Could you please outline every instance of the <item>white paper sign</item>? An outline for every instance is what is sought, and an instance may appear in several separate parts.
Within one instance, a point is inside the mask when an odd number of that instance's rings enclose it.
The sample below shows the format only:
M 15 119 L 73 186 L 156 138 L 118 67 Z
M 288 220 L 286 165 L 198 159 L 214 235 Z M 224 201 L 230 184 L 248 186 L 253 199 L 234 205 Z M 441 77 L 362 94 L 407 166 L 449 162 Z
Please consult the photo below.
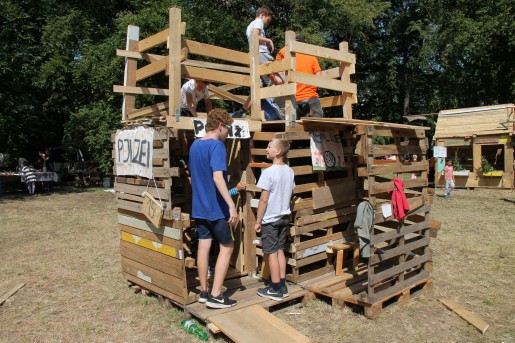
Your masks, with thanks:
M 382 204 L 381 207 L 382 213 L 384 218 L 388 218 L 388 217 L 392 216 L 392 207 L 390 203 L 386 203 L 388 204 Z
M 310 144 L 312 159 L 313 170 L 332 170 L 343 169 L 345 166 L 342 143 L 338 130 L 326 130 L 320 131 L 316 130 L 314 131 L 310 131 Z
M 117 175 L 137 175 L 148 178 L 152 178 L 153 139 L 154 134 L 154 130 L 150 128 L 140 127 L 135 129 L 125 130 L 117 130 L 115 138 L 115 155 L 116 171 Z
M 433 156 L 436 158 L 440 157 L 442 158 L 446 158 L 447 156 L 447 147 L 443 146 L 434 146 L 433 151 Z
M 234 120 L 229 131 L 228 138 L 246 139 L 250 138 L 250 132 L 248 122 L 244 120 Z M 207 119 L 205 118 L 191 118 L 193 123 L 195 136 L 199 138 L 203 137 L 206 133 L 205 127 Z

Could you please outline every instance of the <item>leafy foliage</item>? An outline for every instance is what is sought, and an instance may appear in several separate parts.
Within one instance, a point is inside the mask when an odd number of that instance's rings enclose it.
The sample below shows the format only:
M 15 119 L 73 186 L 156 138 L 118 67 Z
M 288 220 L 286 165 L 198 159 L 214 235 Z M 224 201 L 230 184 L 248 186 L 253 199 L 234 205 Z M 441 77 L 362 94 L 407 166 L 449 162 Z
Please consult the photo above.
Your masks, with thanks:
M 352 80 L 358 84 L 359 103 L 354 106 L 354 117 L 400 123 L 403 115 L 436 112 L 442 109 L 512 102 L 515 94 L 515 71 L 513 59 L 515 43 L 515 4 L 509 0 L 368 0 L 279 0 L 275 1 L 233 0 L 214 1 L 172 0 L 139 1 L 135 0 L 64 0 L 60 1 L 0 0 L 0 134 L 2 138 L 0 152 L 33 160 L 38 150 L 63 145 L 71 151 L 79 146 L 90 157 L 99 161 L 104 173 L 111 173 L 110 133 L 118 127 L 122 96 L 112 93 L 112 86 L 123 82 L 124 59 L 114 55 L 115 49 L 125 47 L 126 29 L 129 24 L 140 26 L 140 37 L 145 38 L 168 27 L 168 10 L 170 6 L 181 6 L 188 38 L 241 51 L 247 51 L 248 45 L 244 32 L 259 6 L 268 5 L 275 12 L 275 18 L 267 29 L 267 36 L 273 39 L 277 51 L 284 45 L 284 31 L 291 30 L 303 34 L 310 43 L 337 49 L 341 41 L 348 41 L 350 50 L 357 55 L 356 73 Z M 136 105 L 140 107 L 155 102 L 155 98 L 140 96 Z M 156 76 L 154 80 L 167 87 L 166 76 Z M 326 112 L 333 116 L 340 115 L 338 107 Z M 333 66 L 321 59 L 323 69 Z M 323 91 L 321 95 L 330 95 L 331 91 Z M 164 47 L 157 53 L 167 54 Z

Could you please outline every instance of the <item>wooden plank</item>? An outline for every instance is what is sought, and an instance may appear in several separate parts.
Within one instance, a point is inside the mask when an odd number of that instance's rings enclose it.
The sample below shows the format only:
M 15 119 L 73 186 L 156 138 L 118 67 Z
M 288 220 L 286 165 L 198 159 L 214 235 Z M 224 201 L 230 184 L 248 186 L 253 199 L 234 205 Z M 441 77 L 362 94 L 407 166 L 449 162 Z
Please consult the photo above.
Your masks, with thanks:
M 133 119 L 138 117 L 149 116 L 155 116 L 160 115 L 164 112 L 169 108 L 169 103 L 167 102 L 161 102 L 155 104 L 138 109 L 133 110 L 128 112 L 128 119 Z
M 319 214 L 307 215 L 302 216 L 296 220 L 295 225 L 298 226 L 302 226 L 316 222 L 323 221 L 335 218 L 339 216 L 342 216 L 351 214 L 356 213 L 356 206 L 350 206 L 346 207 L 337 209 L 332 209 Z
M 185 279 L 186 277 L 184 269 L 183 260 L 179 260 L 149 249 L 142 247 L 120 240 L 120 252 L 122 256 L 143 264 L 165 273 L 169 274 L 181 279 Z
M 339 80 L 329 79 L 325 79 L 319 76 L 293 71 L 291 71 L 288 77 L 290 82 L 294 82 L 314 86 L 320 88 L 328 89 L 346 93 L 354 94 L 357 93 L 357 85 L 354 83 L 343 83 Z
M 143 52 L 152 48 L 159 45 L 167 42 L 170 30 L 166 29 L 139 41 L 138 48 L 138 52 Z
M 321 71 L 321 76 L 325 78 L 329 78 L 333 79 L 340 78 L 341 76 L 340 69 L 339 67 L 335 67 L 330 69 L 324 70 Z
M 376 264 L 380 262 L 405 253 L 416 249 L 422 247 L 428 246 L 430 242 L 429 238 L 425 237 L 414 242 L 407 244 L 399 246 L 399 247 L 388 250 L 382 254 L 376 254 L 370 257 L 369 261 L 369 265 Z
M 344 223 L 347 223 L 355 219 L 355 215 L 356 214 L 352 213 L 347 215 L 341 216 L 323 221 L 310 224 L 298 227 L 294 226 L 290 228 L 290 235 L 294 236 L 306 233 L 313 232 L 311 231 L 322 229 Z
M 181 65 L 181 77 L 186 78 L 191 78 L 205 80 L 213 82 L 228 83 L 243 86 L 250 87 L 250 77 L 246 75 L 215 70 L 209 70 L 201 68 L 190 66 Z
M 213 85 L 209 85 L 209 91 L 225 99 L 231 100 L 241 104 L 245 103 L 246 97 L 238 95 L 233 94 L 219 87 Z
M 388 127 L 376 125 L 374 126 L 369 126 L 367 129 L 369 136 L 395 137 L 421 138 L 419 139 L 425 138 L 424 128 L 416 129 L 412 128 Z
M 240 73 L 246 74 L 250 74 L 250 68 L 248 67 L 235 66 L 231 65 L 201 61 L 188 59 L 182 62 L 183 65 L 196 67 L 210 69 Z M 208 87 L 211 88 L 211 85 Z
M 414 172 L 421 171 L 427 171 L 428 167 L 428 160 L 417 162 L 411 162 L 407 164 L 402 163 L 388 164 L 377 165 L 369 164 L 368 167 L 368 175 L 376 175 L 396 173 Z
M 283 97 L 281 96 L 295 95 L 296 93 L 296 84 L 294 83 L 288 83 L 290 84 L 278 85 L 271 87 L 265 87 L 261 89 L 259 93 L 260 99 L 270 98 Z
M 196 302 L 196 296 L 194 292 L 189 292 L 188 297 L 175 294 L 167 290 L 157 286 L 129 273 L 123 272 L 124 277 L 125 279 L 134 283 L 144 288 L 153 292 L 164 296 L 172 300 L 178 304 L 182 305 L 191 303 Z
M 114 188 L 116 192 L 121 192 L 136 195 L 142 196 L 142 193 L 145 191 L 149 192 L 152 196 L 156 198 L 165 200 L 166 199 L 170 199 L 170 189 L 158 189 L 157 191 L 155 187 L 140 186 L 125 184 L 115 183 Z
M 179 259 L 183 259 L 183 253 L 182 249 L 178 249 L 174 247 L 147 239 L 139 236 L 138 235 L 134 235 L 124 231 L 121 231 L 121 239 L 124 241 L 146 248 L 163 254 L 169 256 Z
M 269 312 L 258 305 L 252 305 L 241 309 L 216 315 L 209 317 L 210 322 L 214 323 L 225 335 L 235 342 L 253 343 L 264 342 L 274 343 L 293 342 L 310 342 L 308 338 L 285 323 Z
M 258 68 L 258 74 L 260 75 L 264 75 L 281 72 L 289 70 L 291 64 L 291 60 L 287 58 L 284 59 L 279 61 L 274 61 L 267 65 L 268 64 L 260 64 Z
M 369 295 L 369 300 L 372 304 L 380 301 L 384 301 L 390 297 L 391 297 L 403 290 L 412 288 L 416 284 L 420 282 L 424 282 L 430 276 L 428 271 L 422 271 L 415 276 L 409 278 L 402 282 L 399 282 L 392 286 L 376 293 L 370 297 Z
M 472 325 L 480 332 L 484 334 L 489 327 L 489 324 L 485 322 L 485 321 L 475 314 L 467 310 L 462 306 L 453 300 L 440 298 L 437 300 L 445 306 L 445 307 L 454 312 L 460 317 Z
M 190 54 L 211 57 L 222 60 L 229 61 L 241 64 L 250 65 L 250 59 L 249 54 L 238 51 L 220 47 L 218 46 L 202 43 L 197 42 L 192 40 L 182 39 L 182 47 L 186 47 Z
M 143 67 L 138 69 L 136 73 L 136 81 L 139 81 L 159 73 L 165 71 L 168 61 L 166 58 L 154 62 L 147 65 Z
M 430 260 L 431 257 L 429 253 L 428 255 L 419 256 L 413 259 L 393 267 L 387 269 L 383 271 L 370 276 L 368 280 L 369 284 L 374 285 L 388 278 L 422 264 Z
M 183 245 L 182 244 L 181 240 L 179 240 L 161 235 L 155 232 L 148 230 L 144 230 L 136 228 L 124 224 L 120 224 L 120 230 L 135 235 L 157 242 L 165 244 L 178 249 L 181 249 Z M 150 224 L 152 223 L 147 223 Z
M 378 243 L 388 241 L 411 233 L 420 231 L 429 228 L 429 220 L 425 220 L 421 222 L 408 225 L 404 224 L 400 229 L 394 229 L 391 231 L 379 234 L 376 234 L 371 237 L 371 245 L 374 245 Z
M 288 152 L 288 158 L 296 158 L 307 157 L 311 157 L 311 149 L 293 149 Z M 259 149 L 253 148 L 249 150 L 251 150 L 251 154 L 255 156 L 267 156 L 266 149 Z
M 369 147 L 369 152 L 375 157 L 379 157 L 387 155 L 395 155 L 414 154 L 425 155 L 427 148 L 424 140 L 420 140 L 416 145 L 413 144 L 399 145 L 392 144 L 388 145 L 384 145 L 374 144 Z
M 395 187 L 393 181 L 385 182 L 378 182 L 376 177 L 376 181 L 369 190 L 369 195 L 374 195 L 376 194 L 389 192 L 393 191 Z M 428 182 L 427 178 L 420 178 L 408 180 L 404 180 L 404 189 L 413 188 L 426 187 L 428 186 Z
M 316 209 L 333 205 L 339 203 L 356 199 L 356 180 L 346 180 L 344 181 L 327 187 L 315 188 L 313 190 L 313 209 Z
M 181 97 L 180 93 L 181 87 L 181 66 L 180 64 L 182 60 L 181 51 L 184 50 L 181 46 L 182 33 L 181 14 L 181 9 L 177 7 L 173 7 L 169 9 L 169 29 L 170 29 L 168 41 L 168 56 L 166 69 L 168 74 L 168 87 L 170 94 L 167 107 L 168 107 L 167 118 L 167 126 L 170 127 L 173 122 L 180 120 Z
M 324 108 L 329 107 L 339 106 L 343 105 L 344 101 L 344 97 L 343 95 L 339 95 L 337 96 L 330 96 L 322 98 L 320 98 L 320 102 L 322 107 Z
M 345 53 L 341 51 L 323 47 L 309 44 L 297 41 L 293 41 L 291 45 L 291 52 L 300 53 L 317 57 L 326 58 L 343 62 L 350 64 L 356 63 L 356 58 L 355 54 Z
M 161 88 L 139 87 L 132 87 L 126 86 L 114 85 L 113 88 L 113 92 L 119 93 L 134 94 L 139 94 L 158 95 L 167 96 L 169 95 L 169 91 L 170 90 Z
M 11 289 L 0 296 L 0 306 L 9 298 L 25 286 L 25 283 L 20 283 L 11 288 Z

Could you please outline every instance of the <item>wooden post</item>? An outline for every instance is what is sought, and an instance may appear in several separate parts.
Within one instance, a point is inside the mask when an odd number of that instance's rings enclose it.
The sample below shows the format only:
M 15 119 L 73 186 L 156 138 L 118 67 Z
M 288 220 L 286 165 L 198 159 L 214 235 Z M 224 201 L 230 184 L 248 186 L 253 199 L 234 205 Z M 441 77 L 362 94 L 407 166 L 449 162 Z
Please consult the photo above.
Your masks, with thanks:
M 285 132 L 288 126 L 294 127 L 296 119 L 296 95 L 285 96 Z M 296 64 L 295 53 L 291 53 L 291 43 L 296 40 L 296 35 L 294 31 L 287 31 L 285 35 L 285 59 L 291 58 L 290 71 L 296 71 Z M 289 78 L 287 74 L 286 77 L 285 84 L 289 83 Z M 289 72 L 286 73 L 289 74 Z
M 357 102 L 356 94 L 350 94 L 342 92 L 343 103 L 342 106 L 343 113 L 343 117 L 346 118 L 352 119 L 352 104 Z M 340 62 L 340 71 L 341 79 L 342 83 L 350 83 L 351 65 L 344 62 Z M 341 42 L 339 45 L 339 50 L 344 53 L 348 53 L 348 42 Z M 351 71 L 354 73 L 354 70 Z
M 124 86 L 136 87 L 137 58 L 125 57 Z M 127 35 L 126 50 L 131 51 L 138 51 L 139 33 L 139 27 L 131 25 L 128 26 Z M 122 120 L 127 120 L 127 114 L 134 110 L 135 106 L 135 94 L 129 94 L 123 93 L 122 116 Z
M 180 112 L 181 102 L 180 94 L 181 84 L 180 86 L 181 78 L 181 35 L 182 31 L 181 26 L 181 9 L 173 6 L 169 11 L 169 35 L 168 39 L 169 55 L 168 60 L 169 82 L 169 110 L 167 118 L 167 127 L 175 126 L 171 124 L 180 121 Z
M 473 145 L 473 166 L 474 172 L 476 172 L 478 176 L 481 174 L 481 145 L 474 142 Z
M 254 120 L 261 120 L 261 113 L 260 90 L 259 60 L 259 40 L 257 34 L 251 34 L 249 38 L 250 69 L 251 87 L 250 91 L 251 101 L 251 118 Z

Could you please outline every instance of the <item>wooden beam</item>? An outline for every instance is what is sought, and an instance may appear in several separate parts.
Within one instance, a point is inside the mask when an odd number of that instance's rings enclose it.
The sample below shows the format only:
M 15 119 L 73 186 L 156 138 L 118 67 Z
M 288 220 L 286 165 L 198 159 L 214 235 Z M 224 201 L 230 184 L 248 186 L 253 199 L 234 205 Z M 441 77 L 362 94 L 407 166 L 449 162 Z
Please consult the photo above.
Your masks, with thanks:
M 220 47 L 213 45 L 202 43 L 197 42 L 192 40 L 182 39 L 181 43 L 183 47 L 187 47 L 190 53 L 193 54 L 202 56 L 211 57 L 222 60 L 229 61 L 241 64 L 249 65 L 250 61 L 249 54 L 225 48 Z
M 215 70 L 210 70 L 191 66 L 181 65 L 181 76 L 187 78 L 201 79 L 213 82 L 228 83 L 249 87 L 250 85 L 250 77 L 247 75 L 233 73 Z
M 310 85 L 321 88 L 334 90 L 336 91 L 353 94 L 357 93 L 357 85 L 353 83 L 343 83 L 339 80 L 329 79 L 325 79 L 319 76 L 299 72 L 295 72 L 291 71 L 289 77 L 289 81 L 294 82 Z
M 354 93 L 353 91 L 351 96 L 342 92 L 343 101 L 342 108 L 344 118 L 348 118 L 352 119 L 352 104 L 357 102 L 357 89 Z M 350 65 L 346 63 L 341 62 L 339 67 L 341 76 L 341 81 L 343 85 L 351 83 L 350 76 Z M 341 42 L 339 46 L 340 51 L 344 54 L 348 54 L 348 42 Z
M 248 67 L 235 66 L 231 65 L 216 63 L 215 63 L 188 59 L 182 62 L 183 65 L 202 68 L 219 70 L 224 71 L 235 72 L 239 73 L 250 74 L 250 68 Z
M 13 295 L 19 290 L 25 286 L 25 283 L 20 283 L 16 285 L 8 291 L 3 294 L 4 295 L 0 296 L 0 306 L 9 298 Z
M 158 88 L 142 87 L 132 87 L 126 86 L 114 85 L 113 88 L 113 92 L 131 94 L 138 94 L 159 95 L 168 96 L 169 94 L 169 90 L 167 89 Z
M 250 85 L 251 107 L 251 118 L 254 120 L 261 120 L 260 86 L 259 65 L 259 40 L 257 34 L 251 34 L 249 38 L 249 51 L 251 72 L 250 76 L 250 80 L 249 87 Z
M 259 75 L 265 75 L 289 70 L 291 64 L 291 60 L 287 58 L 284 59 L 279 61 L 272 62 L 268 65 L 264 64 L 260 64 L 258 70 Z
M 246 101 L 246 96 L 236 95 L 229 92 L 220 87 L 215 86 L 213 85 L 209 85 L 209 91 L 221 97 L 221 98 L 231 100 L 236 102 L 242 104 Z
M 291 83 L 287 84 L 275 86 L 262 88 L 260 90 L 260 98 L 262 99 L 269 98 L 273 98 L 291 95 L 295 95 L 296 93 L 296 84 L 294 83 Z
M 137 60 L 134 58 L 130 58 L 126 57 L 125 63 L 124 78 L 124 86 L 136 86 Z M 139 27 L 131 25 L 129 25 L 128 28 L 126 46 L 126 50 L 131 51 L 136 51 L 138 47 L 139 35 Z M 127 120 L 127 114 L 132 111 L 135 107 L 135 95 L 127 94 L 123 94 L 122 115 L 122 120 Z
M 443 299 L 441 298 L 437 300 L 445 306 L 445 307 L 454 312 L 460 317 L 472 325 L 480 332 L 484 334 L 489 327 L 489 324 L 473 313 L 469 311 L 464 308 L 459 304 L 449 299 Z
M 293 41 L 290 50 L 291 52 L 300 53 L 308 55 L 340 61 L 349 64 L 356 63 L 356 59 L 355 54 L 347 53 L 340 51 L 332 49 L 309 44 L 296 41 Z
M 129 119 L 133 119 L 138 117 L 147 116 L 153 116 L 159 114 L 162 112 L 167 110 L 169 105 L 168 102 L 161 102 L 149 106 L 134 110 L 134 111 L 130 112 L 127 116 Z
M 171 126 L 170 123 L 179 120 L 181 103 L 181 97 L 180 93 L 181 87 L 181 37 L 182 33 L 181 24 L 181 9 L 177 7 L 172 7 L 169 11 L 169 26 L 170 30 L 168 40 L 168 48 L 169 56 L 167 60 L 167 69 L 169 76 L 168 83 L 168 87 L 170 94 L 168 101 L 168 109 L 169 109 L 167 121 L 167 126 Z
M 337 96 L 332 96 L 321 98 L 320 99 L 321 106 L 324 108 L 327 107 L 342 106 L 344 102 L 344 99 L 345 95 L 339 95 Z

